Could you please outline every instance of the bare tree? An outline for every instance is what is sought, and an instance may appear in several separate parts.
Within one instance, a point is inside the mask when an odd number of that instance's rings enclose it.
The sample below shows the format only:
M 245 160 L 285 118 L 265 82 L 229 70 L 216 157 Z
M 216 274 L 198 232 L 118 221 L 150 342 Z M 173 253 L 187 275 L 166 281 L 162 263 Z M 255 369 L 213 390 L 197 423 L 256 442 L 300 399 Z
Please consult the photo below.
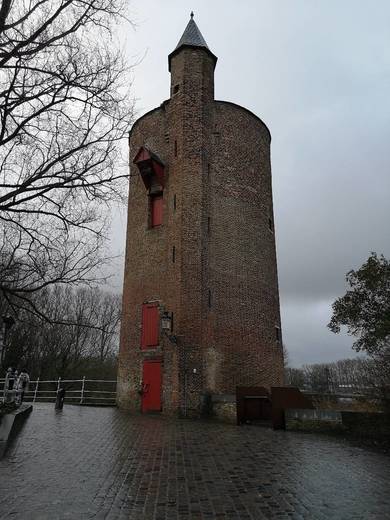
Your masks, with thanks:
M 315 392 L 324 393 L 329 393 L 333 385 L 330 378 L 330 372 L 328 364 L 313 364 L 311 365 L 303 365 L 304 376 L 306 384 L 309 388 Z
M 99 298 L 95 298 L 96 304 L 93 308 L 93 314 L 92 319 L 96 326 L 93 332 L 93 354 L 98 358 L 100 362 L 104 362 L 107 358 L 113 352 L 114 344 L 118 342 L 118 337 L 120 318 L 121 303 L 118 294 L 104 293 Z
M 286 385 L 289 386 L 293 387 L 297 387 L 300 389 L 304 389 L 305 387 L 305 378 L 304 371 L 300 368 L 286 367 L 285 370 L 285 377 Z
M 120 198 L 124 190 L 122 182 L 127 173 L 121 157 L 119 143 L 125 137 L 132 119 L 132 105 L 129 101 L 127 68 L 121 51 L 115 43 L 114 28 L 124 17 L 124 0 L 2 0 L 0 11 L 0 292 L 13 306 L 34 308 L 33 293 L 51 284 L 89 282 L 96 279 L 97 270 L 105 260 L 104 240 L 108 203 Z

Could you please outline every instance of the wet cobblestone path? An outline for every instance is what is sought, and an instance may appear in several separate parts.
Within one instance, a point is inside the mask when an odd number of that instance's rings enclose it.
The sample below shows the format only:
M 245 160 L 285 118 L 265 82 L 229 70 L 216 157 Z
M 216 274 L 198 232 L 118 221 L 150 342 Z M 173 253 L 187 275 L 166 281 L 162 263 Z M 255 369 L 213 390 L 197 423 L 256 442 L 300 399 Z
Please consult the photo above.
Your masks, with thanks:
M 158 417 L 131 416 L 113 409 L 66 406 L 62 412 L 56 412 L 53 405 L 36 404 L 20 435 L 0 463 L 0 518 L 17 520 L 96 519 L 166 520 L 243 519 L 340 519 L 345 520 L 390 519 L 390 458 L 318 436 L 270 430 L 253 426 L 239 427 L 187 420 L 172 421 Z

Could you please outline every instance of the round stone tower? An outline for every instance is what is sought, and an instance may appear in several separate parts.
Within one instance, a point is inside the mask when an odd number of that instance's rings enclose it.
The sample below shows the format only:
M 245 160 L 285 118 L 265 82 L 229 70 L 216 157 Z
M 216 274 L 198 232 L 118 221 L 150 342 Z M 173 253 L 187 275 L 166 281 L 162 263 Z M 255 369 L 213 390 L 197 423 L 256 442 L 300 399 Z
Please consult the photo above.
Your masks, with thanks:
M 214 100 L 214 73 L 217 57 L 210 51 L 192 16 L 176 48 L 169 56 L 169 69 L 171 73 L 171 98 L 136 121 L 130 133 L 130 178 L 122 321 L 118 377 L 118 405 L 135 411 L 198 414 L 203 394 L 234 394 L 237 386 L 271 386 L 283 383 L 283 362 L 272 197 L 269 130 L 255 114 L 233 103 Z

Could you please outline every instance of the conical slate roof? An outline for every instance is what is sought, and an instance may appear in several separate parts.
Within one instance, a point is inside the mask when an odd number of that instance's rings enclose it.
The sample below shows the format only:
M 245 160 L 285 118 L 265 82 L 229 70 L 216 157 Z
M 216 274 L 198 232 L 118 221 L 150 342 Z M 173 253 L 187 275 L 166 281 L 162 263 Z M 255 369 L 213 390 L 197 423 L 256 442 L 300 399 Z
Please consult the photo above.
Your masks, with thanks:
M 185 45 L 201 47 L 209 48 L 199 29 L 193 18 L 193 13 L 191 13 L 191 17 L 184 31 L 184 32 L 175 49 L 176 50 L 182 46 Z
M 211 55 L 216 64 L 217 58 L 210 50 L 205 40 L 193 18 L 193 14 L 191 11 L 191 17 L 176 47 L 172 53 L 168 56 L 169 64 L 169 71 L 171 67 L 171 59 L 181 48 L 185 47 L 198 48 L 202 48 Z

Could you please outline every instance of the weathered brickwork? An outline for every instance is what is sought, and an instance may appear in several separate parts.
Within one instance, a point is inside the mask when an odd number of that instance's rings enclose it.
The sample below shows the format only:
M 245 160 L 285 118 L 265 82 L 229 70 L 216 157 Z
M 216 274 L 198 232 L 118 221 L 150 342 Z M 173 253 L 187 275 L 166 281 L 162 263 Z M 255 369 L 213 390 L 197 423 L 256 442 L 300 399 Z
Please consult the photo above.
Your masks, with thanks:
M 180 411 L 199 412 L 201 394 L 207 390 L 216 393 L 234 393 L 236 385 L 261 386 L 281 385 L 283 376 L 281 338 L 277 339 L 276 327 L 280 332 L 280 324 L 272 197 L 270 155 L 270 135 L 266 126 L 253 114 L 235 104 L 214 100 L 214 76 L 215 58 L 207 48 L 185 45 L 170 55 L 171 98 L 156 109 L 143 116 L 134 125 L 129 138 L 130 180 L 122 322 L 118 380 L 118 401 L 121 406 L 135 410 L 140 410 L 140 385 L 143 359 L 161 359 L 163 363 L 162 406 L 165 414 Z M 165 163 L 165 182 L 163 194 L 163 225 L 149 228 L 149 207 L 147 191 L 133 159 L 143 145 L 158 156 Z M 158 300 L 161 309 L 173 312 L 176 345 L 161 333 L 159 348 L 140 351 L 142 303 Z

